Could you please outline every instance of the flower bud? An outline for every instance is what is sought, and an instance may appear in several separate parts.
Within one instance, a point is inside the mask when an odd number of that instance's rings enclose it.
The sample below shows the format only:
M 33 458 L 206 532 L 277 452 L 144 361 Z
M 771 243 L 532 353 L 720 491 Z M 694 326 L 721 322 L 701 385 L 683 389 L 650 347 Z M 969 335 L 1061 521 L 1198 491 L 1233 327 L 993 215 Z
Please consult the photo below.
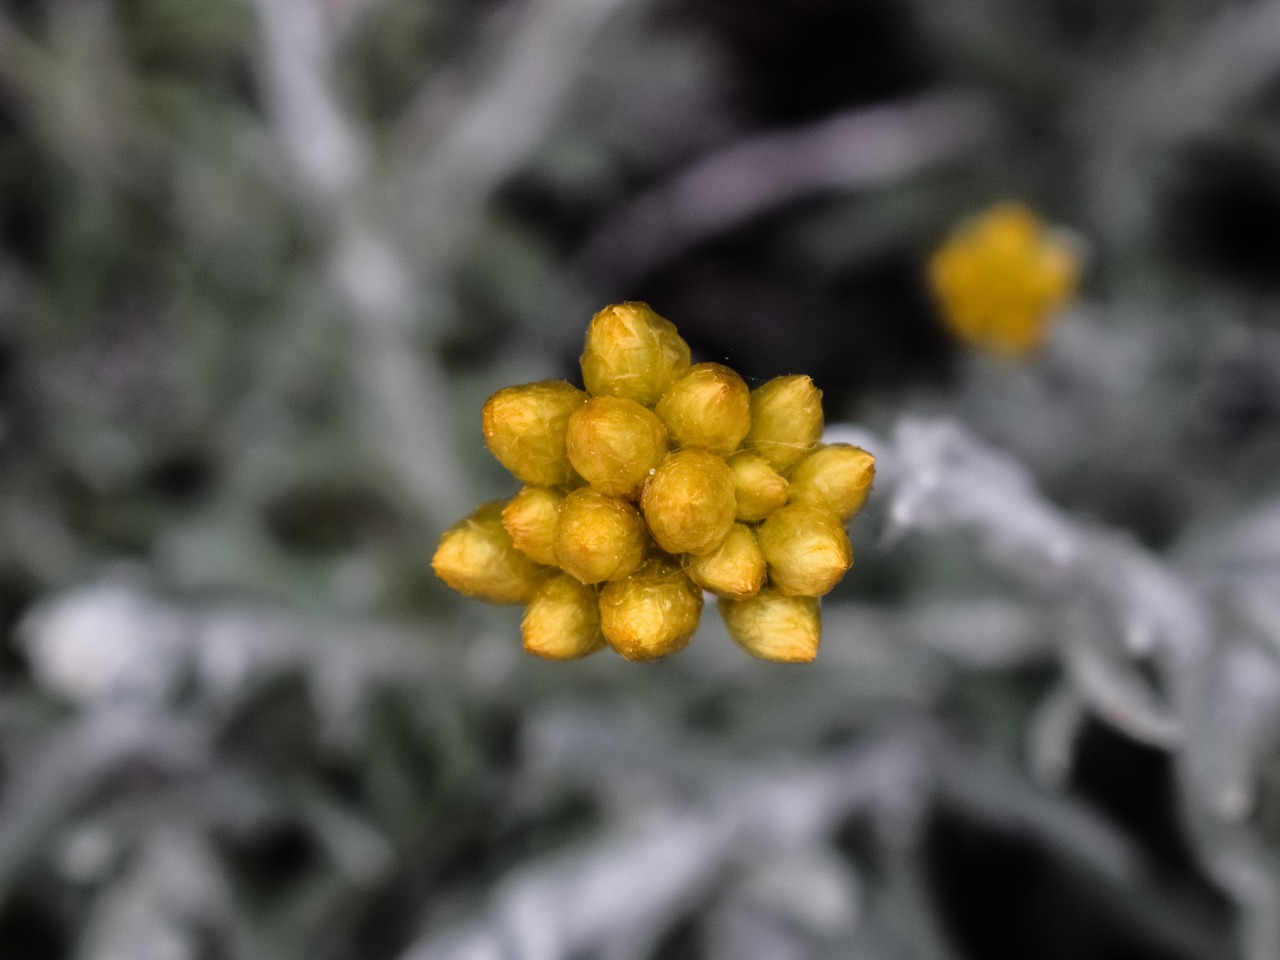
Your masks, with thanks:
M 566 495 L 558 513 L 555 528 L 554 551 L 558 566 L 586 585 L 626 577 L 640 566 L 648 543 L 644 523 L 639 513 L 632 505 L 589 488 L 579 488 Z
M 761 659 L 786 663 L 809 663 L 815 659 L 820 640 L 821 628 L 820 604 L 816 598 L 805 596 L 788 596 L 775 590 L 766 588 L 753 597 L 743 600 L 719 600 L 719 609 L 730 636 L 742 649 Z
M 1020 357 L 1040 346 L 1048 333 L 1054 316 L 1074 295 L 1080 281 L 1081 263 L 1079 252 L 1048 228 L 1034 212 L 1020 203 L 1001 203 L 962 224 L 930 259 L 928 277 L 948 328 L 961 339 L 1003 357 Z
M 789 483 L 787 479 L 773 469 L 765 459 L 756 453 L 740 452 L 727 461 L 735 479 L 736 519 L 745 522 L 759 521 L 787 503 Z
M 823 429 L 822 394 L 808 376 L 795 375 L 779 377 L 769 381 L 752 391 L 750 395 L 751 426 L 744 443 L 745 449 L 761 454 L 777 471 L 785 471 L 819 443 Z
M 642 302 L 626 302 L 605 307 L 594 316 L 587 331 L 584 351 L 580 359 L 584 383 L 588 392 L 595 396 L 626 397 L 651 408 L 690 364 L 690 350 L 673 325 Z
M 851 545 L 840 518 L 828 509 L 808 504 L 791 504 L 773 512 L 761 525 L 756 534 L 767 563 L 769 583 L 783 594 L 815 597 L 822 596 L 838 583 L 852 563 Z
M 437 576 L 452 588 L 467 596 L 497 604 L 527 603 L 545 579 L 550 571 L 517 550 L 502 521 L 503 503 L 492 502 L 482 506 L 471 515 L 444 532 L 432 560 L 432 566 Z
M 566 432 L 570 415 L 588 399 L 587 394 L 565 381 L 549 380 L 505 388 L 492 395 L 485 404 L 482 413 L 482 429 L 486 445 L 501 464 L 524 483 L 542 486 L 554 486 L 568 483 L 573 475 L 566 451 Z
M 536 593 L 527 607 L 521 626 L 524 649 L 530 653 L 550 660 L 568 660 L 586 656 L 602 648 L 606 644 L 601 629 L 596 587 L 583 584 L 568 574 L 559 574 L 547 581 Z
M 667 452 L 667 432 L 661 421 L 654 413 L 633 400 L 613 397 L 602 397 L 588 400 L 569 418 L 567 436 L 568 457 L 574 469 L 597 490 L 608 495 L 632 499 L 637 497 L 645 481 Z
M 827 507 L 845 520 L 861 509 L 868 497 L 874 477 L 875 457 L 863 449 L 847 444 L 837 443 L 821 446 L 798 462 L 791 470 L 789 496 L 791 502 L 806 503 Z
M 628 579 L 612 581 L 601 589 L 599 602 L 602 629 L 609 644 L 623 657 L 630 660 L 652 660 L 675 652 L 685 647 L 698 627 L 703 602 L 702 593 L 670 559 L 654 557 Z
M 554 551 L 555 524 L 563 495 L 557 491 L 543 487 L 525 486 L 507 504 L 502 513 L 503 524 L 515 544 L 516 548 L 539 563 L 553 566 L 557 564 Z
M 735 507 L 733 473 L 721 458 L 703 450 L 678 450 L 666 456 L 645 484 L 641 500 L 641 507 L 650 530 L 661 548 L 670 553 L 705 553 L 719 546 L 728 534 L 734 521 Z
M 688 369 L 657 402 L 656 412 L 666 426 L 673 442 L 679 446 L 700 448 L 724 456 L 736 450 L 748 431 L 750 424 L 749 389 L 741 377 L 728 367 L 715 363 L 699 363 Z
M 684 558 L 684 570 L 697 585 L 722 597 L 734 599 L 743 599 L 753 596 L 761 589 L 766 573 L 765 559 L 753 532 L 743 524 L 735 523 L 723 543 L 712 552 L 699 556 L 689 555 Z

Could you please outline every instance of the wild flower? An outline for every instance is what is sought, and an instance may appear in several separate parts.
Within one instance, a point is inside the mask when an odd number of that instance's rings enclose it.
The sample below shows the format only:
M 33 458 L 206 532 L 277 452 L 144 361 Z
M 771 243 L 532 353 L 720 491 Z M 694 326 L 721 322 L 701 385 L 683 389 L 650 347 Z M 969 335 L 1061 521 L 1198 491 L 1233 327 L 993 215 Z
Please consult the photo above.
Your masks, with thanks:
M 960 225 L 933 255 L 928 265 L 928 278 L 947 327 L 962 341 L 1001 356 L 1019 358 L 1036 349 L 1046 337 L 1055 314 L 1073 297 L 1079 283 L 1081 263 L 1075 250 L 1051 231 L 1026 205 L 1004 201 Z
M 808 662 L 815 658 L 821 634 L 820 598 L 842 578 L 854 559 L 844 523 L 865 504 L 874 476 L 874 456 L 849 444 L 822 444 L 821 392 L 806 375 L 780 376 L 751 391 L 738 373 L 716 362 L 692 364 L 690 350 L 672 324 L 643 303 L 629 302 L 605 307 L 591 320 L 581 361 L 585 392 L 564 381 L 546 381 L 501 389 L 486 402 L 482 414 L 484 441 L 497 459 L 526 485 L 508 502 L 488 505 L 443 534 L 432 567 L 445 583 L 467 596 L 495 603 L 525 603 L 522 633 L 525 650 L 548 659 L 576 659 L 608 646 L 629 660 L 652 660 L 687 646 L 700 621 L 704 590 L 714 594 L 730 635 L 745 651 L 769 661 Z

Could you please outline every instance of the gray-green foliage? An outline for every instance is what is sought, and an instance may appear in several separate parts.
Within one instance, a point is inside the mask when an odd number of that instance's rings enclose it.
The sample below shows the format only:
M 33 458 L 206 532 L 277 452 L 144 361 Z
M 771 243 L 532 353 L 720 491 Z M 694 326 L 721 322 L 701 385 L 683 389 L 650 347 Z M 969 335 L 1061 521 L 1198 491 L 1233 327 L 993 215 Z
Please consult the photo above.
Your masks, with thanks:
M 1183 267 L 1165 251 L 1162 191 L 1192 146 L 1228 143 L 1277 166 L 1274 86 L 1280 75 L 1280 7 L 1270 3 L 1078 4 L 1101 24 L 1091 45 L 1066 40 L 1058 5 L 976 0 L 909 4 L 910 23 L 935 72 L 920 94 L 772 129 L 736 125 L 731 69 L 710 41 L 652 3 L 588 0 L 480 4 L 451 0 L 40 0 L 0 5 L 0 613 L 0 954 L 7 958 L 639 958 L 660 951 L 738 960 L 799 957 L 946 958 L 963 952 L 938 852 L 940 821 L 1016 840 L 1083 906 L 1154 956 L 1271 958 L 1280 953 L 1280 499 L 1280 430 L 1260 413 L 1241 442 L 1222 439 L 1214 411 L 1244 371 L 1280 407 L 1280 350 L 1272 294 Z M 1044 353 L 1018 365 L 965 356 L 944 384 L 865 394 L 856 409 L 829 411 L 831 438 L 862 442 L 882 460 L 876 495 L 853 529 L 857 565 L 825 606 L 824 648 L 812 669 L 749 662 L 709 617 L 688 652 L 649 667 L 604 654 L 573 665 L 537 663 L 519 651 L 518 615 L 454 598 L 429 574 L 434 536 L 476 502 L 511 492 L 478 437 L 479 405 L 498 386 L 559 375 L 615 277 L 639 276 L 760 218 L 775 217 L 785 255 L 818 283 L 873 262 L 885 246 L 928 249 L 958 217 L 1003 196 L 1028 196 L 1077 233 L 1090 258 L 1088 296 L 1061 321 Z M 1169 757 L 1170 794 L 1149 800 L 1188 852 L 1175 870 L 1081 790 L 1073 772 L 1084 733 L 1099 726 Z M 571 249 L 501 201 L 514 178 L 593 216 Z

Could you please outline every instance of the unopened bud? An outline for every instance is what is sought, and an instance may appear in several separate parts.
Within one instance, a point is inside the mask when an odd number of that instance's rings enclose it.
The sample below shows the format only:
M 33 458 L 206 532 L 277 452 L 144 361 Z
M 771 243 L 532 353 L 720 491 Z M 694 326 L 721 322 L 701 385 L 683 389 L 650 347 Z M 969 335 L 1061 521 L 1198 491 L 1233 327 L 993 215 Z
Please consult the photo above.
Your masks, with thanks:
M 437 576 L 452 588 L 467 596 L 497 604 L 527 603 L 551 571 L 517 550 L 502 521 L 503 503 L 492 502 L 482 506 L 471 515 L 443 532 L 431 564 Z
M 645 485 L 641 500 L 641 506 L 650 530 L 661 548 L 670 553 L 704 553 L 714 549 L 725 539 L 734 521 L 735 510 L 734 475 L 722 459 L 705 451 L 689 449 L 672 452 L 660 463 Z
M 597 592 L 595 587 L 583 584 L 568 574 L 559 574 L 546 582 L 529 602 L 521 626 L 524 649 L 530 653 L 550 660 L 566 660 L 584 657 L 604 647 L 605 641 L 601 631 Z
M 852 551 L 848 536 L 839 517 L 828 509 L 808 504 L 791 504 L 774 512 L 761 525 L 757 533 L 760 545 L 768 566 L 769 584 L 784 594 L 815 597 L 823 596 L 841 579 L 852 563 Z
M 822 395 L 808 376 L 794 375 L 774 378 L 750 393 L 751 425 L 744 444 L 746 449 L 761 454 L 776 470 L 785 471 L 815 447 L 821 438 L 823 428 Z
M 745 522 L 759 521 L 787 503 L 789 483 L 787 479 L 773 469 L 763 457 L 755 453 L 741 452 L 731 457 L 727 462 L 735 477 L 736 519 Z
M 660 419 L 650 410 L 631 399 L 611 397 L 591 398 L 573 414 L 568 421 L 567 450 L 572 467 L 597 490 L 610 495 L 633 499 L 637 497 L 645 481 L 667 452 L 667 432 Z
M 688 369 L 657 402 L 656 412 L 666 426 L 674 443 L 679 446 L 701 448 L 720 455 L 728 455 L 738 448 L 750 426 L 749 390 L 744 380 L 733 370 L 718 363 L 699 363 Z
M 791 470 L 789 495 L 792 502 L 808 503 L 829 508 L 843 520 L 855 514 L 866 502 L 874 479 L 875 457 L 859 447 L 841 443 L 823 445 L 799 461 Z
M 563 497 L 559 491 L 543 487 L 525 486 L 507 503 L 502 515 L 504 527 L 511 536 L 516 548 L 539 563 L 553 566 L 557 563 L 554 550 L 555 523 Z
M 580 359 L 584 383 L 588 392 L 595 396 L 625 397 L 652 407 L 690 364 L 690 350 L 673 325 L 642 302 L 626 302 L 605 307 L 594 316 L 587 331 L 584 351 Z
M 788 596 L 767 587 L 752 598 L 738 601 L 721 599 L 719 608 L 731 638 L 743 649 L 754 656 L 770 661 L 788 663 L 809 663 L 815 659 L 820 641 L 821 629 L 820 603 L 816 598 L 805 596 Z
M 685 647 L 698 627 L 703 602 L 702 593 L 674 563 L 665 558 L 653 558 L 629 578 L 608 583 L 600 591 L 601 626 L 607 641 L 623 657 L 630 660 L 652 660 L 675 652 Z
M 587 394 L 565 381 L 549 380 L 504 388 L 492 395 L 485 404 L 482 413 L 482 429 L 487 447 L 504 467 L 524 483 L 542 486 L 555 486 L 568 483 L 573 476 L 566 450 L 566 433 L 570 415 L 588 399 Z
M 567 494 L 558 512 L 555 529 L 554 551 L 558 566 L 586 585 L 626 577 L 641 565 L 648 542 L 643 519 L 633 505 L 588 488 L 580 488 Z
M 743 599 L 753 596 L 761 589 L 766 573 L 765 559 L 753 532 L 743 524 L 735 523 L 723 543 L 712 552 L 699 556 L 686 556 L 684 564 L 685 571 L 696 584 L 724 598 Z

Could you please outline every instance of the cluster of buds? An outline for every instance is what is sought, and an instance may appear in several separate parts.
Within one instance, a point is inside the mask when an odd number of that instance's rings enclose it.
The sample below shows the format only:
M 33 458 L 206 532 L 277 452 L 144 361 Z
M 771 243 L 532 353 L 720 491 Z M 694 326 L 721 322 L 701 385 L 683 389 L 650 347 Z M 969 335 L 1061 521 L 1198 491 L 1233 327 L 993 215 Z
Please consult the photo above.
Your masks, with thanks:
M 821 630 L 819 599 L 841 579 L 853 561 L 844 523 L 865 503 L 874 475 L 873 455 L 848 444 L 822 444 L 821 393 L 807 376 L 782 376 L 751 390 L 737 372 L 717 363 L 691 364 L 690 350 L 673 325 L 643 303 L 631 302 L 605 307 L 591 320 L 581 361 L 585 391 L 559 380 L 502 388 L 485 403 L 482 416 L 485 445 L 524 486 L 510 501 L 487 504 L 443 534 L 432 565 L 439 578 L 463 594 L 494 603 L 527 604 L 521 630 L 526 651 L 550 659 L 574 659 L 608 646 L 629 660 L 651 660 L 683 649 L 699 626 L 705 590 L 715 595 L 730 636 L 750 654 L 778 662 L 809 662 L 816 656 Z
M 1081 259 L 1075 248 L 1058 233 L 1048 228 L 1028 207 L 1006 201 L 963 223 L 934 254 L 929 265 L 929 279 L 948 327 L 961 340 L 1004 357 L 1022 357 L 1037 348 L 1045 339 L 1054 315 L 1072 299 L 1080 279 Z

